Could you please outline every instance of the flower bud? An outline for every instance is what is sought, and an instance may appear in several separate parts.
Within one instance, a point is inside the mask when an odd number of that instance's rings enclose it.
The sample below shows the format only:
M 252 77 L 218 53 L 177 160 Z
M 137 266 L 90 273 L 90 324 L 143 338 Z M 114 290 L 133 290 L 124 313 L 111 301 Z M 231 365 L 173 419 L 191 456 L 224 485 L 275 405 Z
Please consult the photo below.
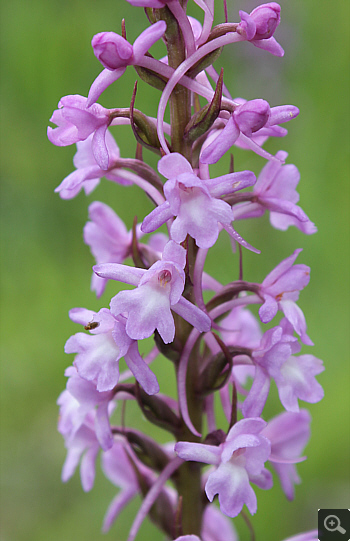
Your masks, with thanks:
M 114 70 L 128 65 L 133 54 L 133 48 L 131 44 L 121 36 L 113 32 L 102 32 L 95 35 L 92 40 L 92 45 L 95 55 L 104 67 L 110 70 Z
M 275 31 L 280 22 L 280 11 L 281 9 L 278 3 L 272 2 L 271 3 L 263 4 L 254 9 L 250 14 L 250 16 L 254 21 L 256 25 L 256 33 L 254 37 L 255 40 L 267 39 L 271 37 Z
M 251 100 L 238 107 L 234 114 L 234 119 L 240 131 L 246 136 L 251 137 L 253 133 L 259 130 L 266 124 L 269 119 L 270 113 L 270 106 L 265 100 L 259 99 Z

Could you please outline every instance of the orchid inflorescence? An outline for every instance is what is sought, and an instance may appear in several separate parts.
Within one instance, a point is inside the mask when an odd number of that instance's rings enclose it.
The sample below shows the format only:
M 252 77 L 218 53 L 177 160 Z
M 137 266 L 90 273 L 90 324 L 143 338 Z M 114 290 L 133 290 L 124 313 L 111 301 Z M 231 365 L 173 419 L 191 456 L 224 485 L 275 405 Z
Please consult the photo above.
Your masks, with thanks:
M 122 510 L 138 494 L 143 500 L 130 531 L 128 541 L 132 541 L 147 514 L 167 537 L 179 541 L 233 541 L 239 538 L 229 517 L 237 517 L 245 504 L 252 515 L 257 511 L 257 499 L 253 486 L 271 489 L 273 468 L 288 499 L 294 498 L 294 485 L 300 481 L 295 464 L 304 460 L 303 451 L 310 435 L 310 413 L 299 407 L 299 400 L 314 404 L 323 398 L 323 390 L 315 377 L 323 371 L 322 361 L 309 353 L 300 355 L 301 342 L 312 347 L 303 313 L 297 303 L 300 291 L 309 283 L 310 267 L 296 261 L 301 248 L 279 263 L 261 283 L 246 282 L 241 275 L 224 286 L 204 270 L 207 253 L 215 244 L 220 233 L 230 236 L 234 253 L 236 246 L 258 253 L 233 227 L 231 222 L 259 217 L 269 210 L 271 226 L 284 231 L 291 225 L 310 235 L 317 229 L 298 204 L 296 188 L 300 175 L 295 165 L 285 163 L 288 154 L 282 150 L 271 156 L 262 146 L 269 137 L 284 137 L 288 131 L 279 125 L 298 116 L 298 108 L 290 105 L 271 107 L 264 99 L 232 99 L 223 81 L 223 70 L 218 74 L 213 65 L 225 45 L 245 41 L 280 58 L 285 53 L 273 35 L 280 22 L 280 7 L 275 1 L 258 6 L 250 14 L 240 11 L 240 23 L 224 22 L 213 27 L 215 0 L 194 0 L 203 11 L 203 25 L 187 15 L 185 0 L 128 0 L 132 5 L 144 8 L 150 24 L 131 45 L 127 40 L 124 20 L 121 35 L 105 31 L 92 37 L 93 52 L 104 68 L 92 85 L 87 97 L 71 95 L 62 98 L 50 121 L 57 126 L 48 128 L 48 139 L 57 146 L 78 145 L 74 161 L 76 169 L 55 189 L 64 200 L 73 198 L 83 189 L 88 196 L 104 177 L 123 186 L 138 185 L 152 201 L 155 207 L 138 225 L 136 219 L 129 230 L 110 206 L 95 200 L 89 207 L 89 220 L 84 229 L 84 240 L 95 258 L 91 286 L 100 298 L 109 279 L 134 287 L 119 291 L 111 300 L 109 309 L 104 307 L 97 312 L 84 308 L 73 308 L 68 316 L 86 330 L 69 337 L 64 351 L 76 354 L 73 365 L 66 369 L 67 386 L 59 398 L 60 414 L 58 428 L 65 440 L 67 454 L 61 478 L 67 482 L 79 464 L 83 489 L 88 492 L 94 485 L 96 456 L 101 455 L 103 473 L 120 489 L 106 512 L 102 530 L 108 531 Z M 141 80 L 161 91 L 156 119 L 135 109 L 136 85 L 132 93 L 130 108 L 107 109 L 96 103 L 106 88 L 121 78 L 128 66 L 133 66 Z M 253 151 L 266 161 L 258 178 L 249 170 L 229 173 L 212 179 L 208 168 L 234 146 Z M 165 446 L 138 430 L 113 424 L 113 413 L 118 403 L 133 400 L 148 421 L 168 432 L 169 443 Z M 158 356 L 174 364 L 178 400 L 162 394 L 152 363 Z M 136 158 L 122 158 L 109 127 L 128 124 L 136 137 Z M 266 422 L 262 417 L 272 379 L 276 384 L 283 412 Z M 143 146 L 158 155 L 158 172 L 143 160 Z M 166 55 L 159 61 L 147 51 L 158 41 L 165 43 Z M 265 333 L 248 306 L 258 304 L 260 320 L 264 325 L 281 316 Z M 218 422 L 213 402 L 218 393 L 226 423 Z M 315 530 L 289 539 L 309 541 L 317 538 Z M 139 343 L 153 336 L 155 341 L 146 355 Z M 165 109 L 170 104 L 170 124 L 164 122 Z M 123 357 L 127 368 L 120 374 L 119 362 Z M 219 507 L 212 503 L 218 494 Z

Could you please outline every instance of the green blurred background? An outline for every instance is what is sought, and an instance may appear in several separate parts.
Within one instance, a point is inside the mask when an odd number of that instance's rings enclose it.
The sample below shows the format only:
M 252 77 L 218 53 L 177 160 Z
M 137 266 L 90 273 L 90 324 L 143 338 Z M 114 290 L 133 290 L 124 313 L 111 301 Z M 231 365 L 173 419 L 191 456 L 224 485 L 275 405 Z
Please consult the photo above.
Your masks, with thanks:
M 76 148 L 56 148 L 46 140 L 46 125 L 61 96 L 86 93 L 101 67 L 91 51 L 90 38 L 99 31 L 120 31 L 120 18 L 125 17 L 130 42 L 147 26 L 142 9 L 130 7 L 124 0 L 14 0 L 2 3 L 2 48 L 1 151 L 2 155 L 1 224 L 1 462 L 2 541 L 124 540 L 140 502 L 133 502 L 107 535 L 100 534 L 102 518 L 116 490 L 103 476 L 98 465 L 95 488 L 87 495 L 82 491 L 78 474 L 65 485 L 59 480 L 65 453 L 62 437 L 56 432 L 57 414 L 56 399 L 65 386 L 64 369 L 74 360 L 63 353 L 64 340 L 79 329 L 68 319 L 67 310 L 80 305 L 96 310 L 107 305 L 117 286 L 111 283 L 100 301 L 89 291 L 92 258 L 82 239 L 82 230 L 87 218 L 87 205 L 95 199 L 109 203 L 130 227 L 135 213 L 140 219 L 152 208 L 136 188 L 122 189 L 104 180 L 88 199 L 82 193 L 72 201 L 63 202 L 52 190 L 73 170 L 72 159 Z M 349 174 L 348 43 L 349 3 L 342 0 L 282 1 L 282 22 L 276 36 L 287 52 L 282 60 L 245 43 L 227 48 L 215 67 L 225 66 L 225 81 L 234 97 L 265 98 L 273 105 L 292 103 L 301 109 L 300 117 L 288 125 L 288 138 L 268 142 L 265 148 L 274 153 L 280 148 L 288 150 L 290 163 L 295 163 L 301 171 L 300 205 L 319 228 L 318 234 L 307 237 L 294 228 L 284 233 L 271 229 L 267 218 L 239 224 L 238 231 L 263 252 L 260 256 L 244 252 L 244 278 L 258 282 L 297 247 L 305 248 L 298 261 L 312 266 L 311 283 L 299 298 L 315 347 L 302 349 L 323 359 L 327 370 L 317 378 L 326 390 L 323 402 L 308 406 L 313 418 L 311 441 L 307 448 L 308 460 L 297 467 L 303 481 L 296 489 L 296 499 L 291 503 L 286 500 L 276 479 L 274 488 L 266 492 L 257 489 L 258 511 L 252 520 L 258 540 L 281 541 L 285 536 L 317 526 L 317 508 L 349 507 L 349 234 L 348 214 Z M 237 278 L 238 264 L 225 238 L 221 238 L 209 257 L 207 270 L 224 282 Z M 107 107 L 128 106 L 136 73 L 129 67 L 127 74 L 103 95 L 99 102 Z M 136 107 L 155 115 L 159 93 L 140 84 Z M 236 170 L 248 168 L 258 173 L 265 160 L 246 152 L 235 151 Z M 113 131 L 125 158 L 134 155 L 135 146 L 128 126 Z M 162 391 L 173 392 L 169 383 L 172 372 L 166 361 L 156 363 Z M 237 22 L 239 8 L 249 12 L 257 3 L 245 0 L 229 3 L 230 19 Z M 164 537 L 149 523 L 144 523 L 138 539 L 158 541 Z M 131 407 L 127 412 L 127 422 L 151 432 L 149 427 Z M 274 390 L 266 416 L 282 411 Z M 243 541 L 249 534 L 240 516 L 234 521 Z M 227 155 L 213 173 L 227 173 L 229 160 Z M 223 5 L 217 1 L 217 22 L 223 21 Z M 144 155 L 154 164 L 154 156 Z

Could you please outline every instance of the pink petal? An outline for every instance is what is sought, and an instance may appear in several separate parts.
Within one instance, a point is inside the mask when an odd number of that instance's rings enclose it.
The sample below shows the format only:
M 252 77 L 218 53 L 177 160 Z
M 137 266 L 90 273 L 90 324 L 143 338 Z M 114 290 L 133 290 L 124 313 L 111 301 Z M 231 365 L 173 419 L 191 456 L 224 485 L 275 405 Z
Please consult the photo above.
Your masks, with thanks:
M 179 362 L 177 379 L 178 387 L 179 407 L 184 421 L 186 425 L 191 431 L 194 435 L 201 437 L 201 434 L 197 431 L 193 425 L 189 415 L 188 409 L 186 387 L 186 383 L 187 369 L 190 356 L 192 350 L 200 334 L 197 329 L 193 329 L 189 336 L 184 348 Z
M 281 300 L 280 305 L 284 314 L 287 319 L 291 324 L 296 332 L 301 338 L 302 342 L 310 346 L 314 345 L 312 341 L 305 332 L 307 328 L 305 318 L 303 313 L 299 306 L 294 302 L 290 300 Z
M 86 224 L 85 228 L 89 225 L 95 228 L 89 227 L 84 232 L 84 241 L 91 246 L 92 251 L 95 256 L 94 249 L 98 252 L 106 253 L 112 251 L 115 253 L 120 243 L 120 254 L 124 254 L 126 249 L 125 245 L 130 243 L 130 236 L 123 221 L 114 211 L 111 207 L 99 201 L 95 201 L 90 204 L 88 209 L 90 222 Z M 98 245 L 101 243 L 106 245 L 101 250 Z M 93 240 L 96 235 L 96 242 Z
M 83 182 L 89 179 L 98 179 L 103 176 L 103 172 L 97 165 L 85 168 L 74 171 L 64 179 L 58 187 L 54 190 L 57 194 L 63 191 L 72 191 L 79 187 L 79 191 L 83 184 Z
M 255 184 L 256 178 L 254 174 L 250 171 L 242 171 L 240 172 L 226 175 L 212 179 L 209 179 L 205 181 L 206 186 L 208 186 L 210 193 L 213 197 L 219 197 L 226 194 L 230 194 L 247 187 Z
M 113 436 L 110 428 L 108 410 L 109 403 L 106 399 L 102 404 L 99 405 L 96 412 L 95 425 L 95 430 L 98 441 L 104 451 L 110 449 L 113 445 Z
M 80 470 L 80 474 L 83 490 L 86 492 L 90 491 L 93 487 L 95 478 L 95 464 L 96 460 L 99 450 L 99 446 L 95 446 L 89 448 L 84 454 L 81 461 Z
M 83 451 L 83 448 L 71 447 L 73 448 L 68 449 L 67 455 L 65 461 L 63 465 L 61 477 L 62 482 L 67 482 L 73 475 L 79 462 L 81 455 Z
M 256 33 L 256 25 L 253 18 L 247 13 L 241 10 L 240 9 L 239 14 L 243 23 L 244 24 L 240 23 L 239 25 L 244 31 L 244 36 L 245 36 L 247 40 L 252 40 L 254 37 Z
M 92 149 L 95 160 L 102 170 L 107 170 L 109 163 L 109 156 L 108 151 L 105 140 L 105 136 L 107 128 L 107 124 L 106 124 L 96 129 L 92 141 Z
M 163 487 L 166 482 L 176 470 L 180 467 L 183 462 L 179 457 L 175 457 L 166 466 L 148 492 L 142 503 L 140 508 L 132 525 L 127 541 L 133 541 L 143 521 L 149 512 L 152 506 L 156 500 L 160 493 Z
M 257 47 L 265 50 L 276 56 L 280 57 L 284 56 L 284 51 L 280 44 L 278 43 L 274 37 L 267 38 L 269 39 L 255 40 L 251 41 L 252 44 Z
M 270 221 L 271 225 L 275 228 L 283 231 L 287 230 L 291 226 L 295 226 L 305 234 L 309 235 L 317 232 L 317 228 L 314 223 L 309 220 L 305 222 L 301 222 L 296 218 L 291 216 L 280 214 L 281 213 L 270 212 Z
M 209 316 L 199 308 L 183 297 L 181 297 L 178 303 L 172 306 L 171 309 L 182 317 L 197 329 L 201 332 L 208 332 L 211 327 L 211 320 Z
M 104 69 L 95 80 L 91 86 L 89 91 L 87 103 L 87 107 L 89 107 L 95 103 L 103 92 L 107 88 L 113 83 L 121 77 L 124 73 L 126 69 L 124 66 L 115 70 Z
M 102 531 L 105 533 L 109 531 L 113 523 L 121 512 L 131 499 L 135 497 L 138 491 L 133 487 L 129 487 L 121 492 L 113 499 L 108 508 L 103 521 Z
M 277 161 L 283 162 L 263 149 L 256 141 L 258 137 L 254 137 L 254 133 L 252 137 L 248 137 L 242 133 L 240 133 L 239 139 L 236 141 L 240 143 L 236 146 L 243 146 L 243 148 L 250 149 L 254 151 L 255 153 L 268 160 Z M 260 130 L 256 132 L 258 135 Z
M 261 251 L 255 248 L 242 238 L 232 226 L 224 223 L 221 224 L 224 228 L 230 235 L 233 239 L 244 247 L 255 253 L 259 254 L 262 252 Z
M 271 114 L 268 122 L 268 126 L 271 126 L 288 121 L 294 118 L 299 115 L 299 110 L 297 107 L 290 105 L 286 105 L 284 106 L 279 106 L 271 108 Z
M 145 55 L 145 54 L 152 45 L 162 37 L 166 29 L 166 25 L 165 21 L 160 20 L 149 27 L 138 36 L 133 45 L 133 53 L 134 57 L 133 62 L 135 65 L 141 57 Z
M 173 213 L 170 208 L 168 200 L 161 205 L 157 207 L 149 214 L 145 217 L 142 223 L 141 227 L 141 231 L 145 233 L 149 233 L 154 231 L 162 225 L 168 220 L 173 217 Z
M 94 272 L 99 276 L 103 278 L 113 279 L 119 281 L 129 284 L 137 286 L 140 280 L 146 271 L 143 269 L 115 263 L 111 263 L 109 264 L 105 264 L 97 265 L 93 267 Z
M 305 213 L 300 207 L 289 201 L 284 200 L 270 197 L 263 197 L 259 199 L 261 203 L 265 205 L 268 209 L 275 212 L 282 213 L 293 216 L 300 221 L 305 222 L 309 221 L 309 219 Z
M 277 175 L 281 172 L 282 164 L 281 162 L 284 162 L 288 156 L 288 152 L 280 151 L 275 155 L 278 160 L 272 161 L 268 161 L 263 168 L 260 173 L 258 179 L 254 188 L 253 192 L 259 195 L 266 191 L 273 183 Z
M 175 333 L 175 326 L 172 314 L 170 308 L 170 302 L 167 293 L 159 289 L 152 288 L 152 285 L 144 284 L 143 286 L 131 291 L 121 291 L 113 298 L 110 305 L 112 313 L 115 315 L 126 312 L 128 313 L 128 317 L 126 327 L 127 334 L 134 340 L 139 340 L 147 338 L 153 334 L 156 328 L 158 330 L 164 342 L 169 343 L 173 341 Z
M 142 358 L 138 351 L 137 344 L 138 343 L 134 343 L 129 349 L 128 353 L 125 357 L 125 361 L 128 367 L 131 371 L 136 379 L 140 384 L 147 394 L 151 395 L 155 394 L 159 392 L 159 385 L 157 379 L 155 375 L 150 369 Z
M 211 473 L 205 486 L 205 490 L 210 502 L 218 492 L 221 511 L 228 516 L 233 517 L 237 516 L 241 511 L 244 504 L 246 504 L 251 514 L 255 513 L 257 509 L 257 502 L 255 494 L 249 482 L 248 474 L 244 468 L 228 462 L 220 465 L 217 470 Z
M 179 175 L 183 173 L 188 173 L 193 174 L 193 170 L 190 164 L 185 157 L 178 153 L 172 153 L 164 156 L 159 160 L 158 165 L 158 170 L 165 178 L 170 179 L 175 178 Z
M 69 311 L 69 315 L 70 319 L 74 322 L 85 326 L 86 325 L 93 320 L 93 319 L 96 314 L 94 311 L 83 308 L 74 308 Z
M 243 404 L 242 408 L 242 412 L 245 417 L 255 417 L 260 416 L 262 412 L 266 402 L 269 391 L 270 385 L 270 378 L 258 365 L 256 368 L 256 372 L 252 386 L 246 399 Z
M 222 514 L 218 508 L 214 505 L 207 505 L 204 511 L 203 518 L 202 537 L 203 541 L 238 541 L 238 537 L 234 528 L 232 521 Z
M 240 434 L 231 441 L 226 441 L 223 446 L 223 449 L 221 459 L 222 463 L 228 462 L 231 458 L 234 452 L 239 449 L 245 449 L 251 447 L 258 447 L 260 444 L 260 439 L 256 435 L 250 434 Z
M 165 245 L 162 256 L 162 260 L 174 262 L 176 264 L 182 269 L 185 267 L 186 261 L 186 256 L 187 254 L 185 249 L 173 241 L 171 240 Z
M 217 162 L 231 147 L 240 135 L 240 131 L 235 122 L 232 115 L 231 115 L 225 127 L 215 139 L 212 143 L 205 148 L 201 154 L 200 157 L 201 162 L 208 164 L 212 164 Z
M 274 284 L 279 277 L 284 273 L 291 268 L 297 257 L 302 250 L 303 249 L 296 249 L 291 256 L 285 259 L 281 262 L 268 274 L 264 280 L 262 285 L 266 288 Z
M 178 456 L 184 460 L 189 461 L 201 462 L 203 463 L 216 465 L 220 464 L 220 458 L 221 452 L 220 448 L 215 446 L 198 443 L 188 442 L 179 442 L 175 444 L 174 449 Z

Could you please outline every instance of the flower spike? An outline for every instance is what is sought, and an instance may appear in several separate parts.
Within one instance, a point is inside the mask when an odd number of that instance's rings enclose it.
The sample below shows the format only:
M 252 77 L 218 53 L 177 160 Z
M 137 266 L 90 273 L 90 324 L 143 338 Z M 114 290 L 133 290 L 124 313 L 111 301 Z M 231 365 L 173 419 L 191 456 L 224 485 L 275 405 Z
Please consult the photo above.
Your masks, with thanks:
M 70 479 L 79 465 L 83 491 L 93 489 L 96 459 L 101 455 L 103 473 L 119 490 L 109 506 L 102 525 L 106 532 L 135 495 L 142 498 L 127 540 L 133 541 L 147 515 L 165 536 L 176 541 L 239 541 L 230 518 L 242 515 L 253 539 L 255 529 L 243 509 L 245 504 L 252 515 L 259 509 L 254 484 L 267 491 L 274 483 L 269 467 L 274 469 L 287 500 L 293 499 L 300 479 L 297 465 L 305 460 L 304 448 L 310 436 L 310 415 L 298 402 L 317 403 L 324 395 L 317 377 L 324 369 L 322 361 L 306 351 L 301 353 L 302 344 L 312 346 L 303 312 L 297 303 L 300 291 L 310 282 L 310 267 L 295 262 L 301 248 L 279 263 L 260 283 L 247 281 L 246 275 L 254 270 L 243 248 L 261 254 L 233 228 L 233 221 L 260 217 L 268 210 L 272 227 L 285 231 L 292 224 L 309 236 L 317 230 L 300 206 L 296 187 L 300 178 L 296 165 L 285 163 L 288 155 L 283 149 L 271 154 L 263 147 L 268 139 L 286 137 L 287 129 L 281 125 L 297 117 L 300 109 L 292 105 L 271 106 L 262 96 L 254 99 L 233 98 L 223 79 L 223 70 L 213 67 L 226 45 L 246 42 L 280 57 L 285 53 L 275 37 L 281 18 L 281 6 L 274 1 L 259 5 L 249 13 L 239 10 L 240 22 L 229 22 L 228 3 L 223 0 L 224 22 L 214 25 L 214 0 L 194 0 L 203 16 L 200 22 L 187 14 L 187 0 L 127 0 L 132 6 L 143 7 L 150 25 L 131 43 L 127 40 L 126 23 L 122 18 L 121 33 L 100 32 L 92 38 L 92 49 L 104 69 L 91 85 L 88 97 L 70 95 L 62 98 L 50 121 L 57 127 L 48 127 L 48 139 L 57 146 L 77 145 L 73 171 L 55 189 L 62 199 L 72 199 L 83 190 L 88 197 L 103 177 L 122 186 L 137 185 L 150 201 L 141 216 L 131 186 L 127 207 L 117 193 L 116 210 L 100 201 L 89 202 L 89 219 L 84 228 L 84 239 L 95 259 L 91 287 L 100 299 L 112 287 L 109 307 L 95 311 L 76 307 L 69 312 L 70 319 L 84 328 L 67 339 L 64 352 L 74 354 L 73 365 L 66 370 L 67 386 L 57 401 L 60 409 L 58 428 L 68 449 L 62 472 L 62 481 Z M 116 103 L 111 110 L 95 103 L 104 90 L 123 75 L 128 66 L 133 66 L 141 80 L 159 94 L 157 119 L 135 108 L 137 81 L 128 108 Z M 212 168 L 233 145 L 267 160 L 258 177 L 251 170 L 237 170 L 241 154 L 232 155 L 226 175 L 214 176 Z M 172 436 L 172 440 L 163 445 L 142 431 L 126 425 L 125 403 L 131 400 L 145 421 Z M 125 124 L 136 142 L 128 157 L 123 159 L 110 130 Z M 262 418 L 273 379 L 284 411 L 267 422 Z M 177 396 L 164 394 L 161 365 L 173 363 Z M 160 39 L 167 52 L 159 60 L 149 51 Z M 314 541 L 315 530 L 292 537 L 288 541 Z M 221 255 L 227 233 L 230 241 L 226 259 Z M 274 327 L 262 328 L 283 312 Z M 149 149 L 154 153 L 152 166 L 147 161 Z M 169 101 L 169 121 L 163 122 Z M 139 86 L 138 107 L 144 97 Z M 109 280 L 127 284 L 122 288 Z M 212 502 L 218 496 L 219 507 Z

